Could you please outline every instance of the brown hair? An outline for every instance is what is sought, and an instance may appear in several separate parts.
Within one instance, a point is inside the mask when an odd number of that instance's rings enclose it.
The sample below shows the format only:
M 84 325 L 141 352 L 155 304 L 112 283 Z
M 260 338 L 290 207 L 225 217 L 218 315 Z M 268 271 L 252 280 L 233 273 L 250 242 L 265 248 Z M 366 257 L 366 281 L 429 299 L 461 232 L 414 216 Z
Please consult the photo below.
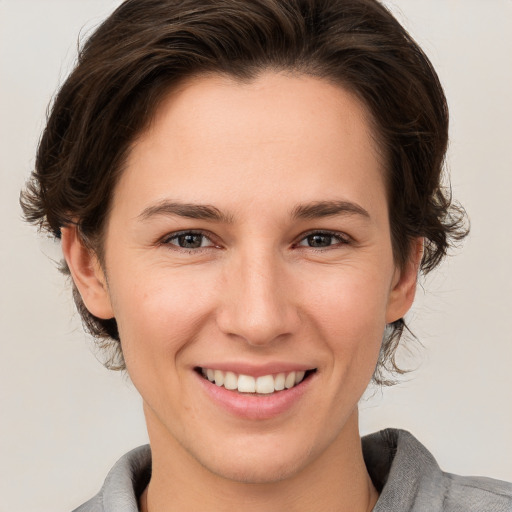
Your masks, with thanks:
M 163 97 L 173 85 L 188 77 L 208 73 L 223 73 L 242 81 L 252 79 L 263 70 L 287 70 L 326 79 L 355 93 L 364 103 L 370 113 L 381 150 L 387 159 L 388 189 L 393 250 L 396 263 L 403 267 L 410 256 L 411 241 L 416 237 L 425 237 L 425 248 L 421 268 L 426 273 L 438 265 L 453 240 L 461 240 L 466 233 L 463 210 L 452 203 L 450 193 L 442 187 L 441 179 L 448 138 L 448 112 L 445 97 L 437 76 L 427 57 L 395 18 L 377 0 L 127 0 L 93 33 L 80 51 L 77 64 L 55 98 L 38 150 L 35 169 L 20 199 L 26 219 L 59 237 L 61 227 L 76 223 L 85 243 L 102 258 L 102 236 L 114 189 L 131 143 L 149 122 Z M 104 346 L 113 348 L 107 367 L 124 368 L 116 321 L 96 318 L 88 312 L 74 286 L 74 298 L 86 328 Z M 389 325 L 374 378 L 376 382 L 387 383 L 383 370 L 400 372 L 395 361 L 395 351 L 405 326 L 404 319 Z

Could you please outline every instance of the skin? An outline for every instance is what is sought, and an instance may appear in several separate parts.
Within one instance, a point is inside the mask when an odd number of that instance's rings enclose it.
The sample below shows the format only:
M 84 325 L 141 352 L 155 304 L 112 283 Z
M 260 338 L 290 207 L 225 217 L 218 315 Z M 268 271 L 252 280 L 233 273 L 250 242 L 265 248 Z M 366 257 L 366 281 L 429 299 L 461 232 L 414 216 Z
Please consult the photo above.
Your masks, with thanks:
M 63 230 L 63 251 L 88 310 L 102 319 L 116 316 L 129 375 L 142 396 L 153 456 L 153 477 L 143 496 L 142 508 L 157 511 L 202 509 L 260 511 L 371 510 L 378 498 L 362 459 L 356 407 L 374 372 L 385 325 L 402 317 L 413 303 L 422 240 L 415 241 L 409 262 L 403 270 L 396 267 L 392 251 L 383 166 L 362 104 L 344 89 L 313 77 L 267 72 L 244 85 L 222 76 L 196 77 L 172 92 L 160 106 L 150 127 L 134 143 L 116 191 L 106 228 L 104 266 L 82 243 L 73 226 Z M 235 416 L 211 400 L 194 368 L 243 362 L 255 366 L 276 362 L 316 369 L 302 396 L 284 411 L 264 420 Z M 218 218 L 189 218 L 176 213 L 176 204 L 207 205 L 216 209 Z M 199 234 L 200 248 L 184 249 L 175 233 L 192 230 Z M 339 206 L 328 215 L 310 207 L 328 201 Z

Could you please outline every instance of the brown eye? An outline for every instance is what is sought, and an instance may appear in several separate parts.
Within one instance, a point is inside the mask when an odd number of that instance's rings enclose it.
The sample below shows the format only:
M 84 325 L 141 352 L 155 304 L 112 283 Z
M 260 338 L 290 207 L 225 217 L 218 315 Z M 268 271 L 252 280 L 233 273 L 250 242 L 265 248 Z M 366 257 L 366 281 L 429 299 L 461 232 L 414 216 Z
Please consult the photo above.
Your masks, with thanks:
M 185 248 L 196 248 L 201 247 L 202 243 L 203 236 L 195 234 L 187 234 L 185 235 L 180 235 L 177 239 L 177 243 L 180 247 Z
M 205 235 L 201 233 L 191 232 L 180 232 L 182 233 L 177 233 L 167 238 L 163 243 L 173 245 L 183 249 L 197 249 L 205 247 L 209 247 L 213 245 L 210 239 Z

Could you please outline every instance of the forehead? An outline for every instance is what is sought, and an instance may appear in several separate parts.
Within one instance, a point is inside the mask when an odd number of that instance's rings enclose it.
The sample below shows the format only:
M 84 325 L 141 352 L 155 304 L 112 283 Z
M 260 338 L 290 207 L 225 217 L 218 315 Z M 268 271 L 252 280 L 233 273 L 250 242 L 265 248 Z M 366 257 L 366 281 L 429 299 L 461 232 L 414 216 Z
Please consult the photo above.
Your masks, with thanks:
M 157 108 L 151 124 L 139 140 L 156 138 L 163 127 L 180 143 L 193 138 L 199 144 L 220 146 L 236 144 L 240 136 L 254 145 L 281 141 L 287 139 L 301 141 L 305 137 L 310 138 L 314 134 L 317 142 L 325 141 L 326 145 L 333 142 L 337 145 L 344 141 L 352 144 L 367 137 L 373 141 L 374 131 L 371 116 L 363 102 L 358 97 L 339 85 L 308 75 L 266 71 L 252 79 L 242 81 L 230 76 L 215 74 L 192 77 L 181 82 L 171 90 Z
M 229 192 L 233 203 L 258 198 L 262 206 L 270 191 L 279 191 L 284 196 L 296 193 L 302 201 L 325 200 L 326 185 L 331 184 L 330 193 L 348 194 L 363 182 L 377 182 L 377 188 L 367 187 L 366 194 L 382 193 L 382 168 L 366 110 L 357 97 L 340 87 L 315 77 L 267 72 L 248 82 L 241 82 L 225 76 L 201 76 L 183 82 L 164 98 L 147 130 L 136 140 L 131 149 L 124 172 L 114 195 L 114 206 L 120 195 L 130 194 L 130 201 L 143 209 L 147 200 L 165 199 L 171 194 L 184 194 L 187 200 L 210 203 L 219 187 Z

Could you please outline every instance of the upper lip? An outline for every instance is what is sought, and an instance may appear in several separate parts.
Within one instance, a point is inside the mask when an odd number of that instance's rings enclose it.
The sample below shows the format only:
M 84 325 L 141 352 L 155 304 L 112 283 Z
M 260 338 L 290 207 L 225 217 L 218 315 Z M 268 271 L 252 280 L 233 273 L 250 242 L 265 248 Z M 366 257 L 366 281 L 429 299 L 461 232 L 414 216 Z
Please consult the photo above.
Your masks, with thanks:
M 306 364 L 286 362 L 270 362 L 257 365 L 253 363 L 235 362 L 206 362 L 196 365 L 196 368 L 200 368 L 218 370 L 225 372 L 229 371 L 239 375 L 242 374 L 256 377 L 282 373 L 288 373 L 294 371 L 302 371 L 315 370 L 316 368 L 310 364 Z

